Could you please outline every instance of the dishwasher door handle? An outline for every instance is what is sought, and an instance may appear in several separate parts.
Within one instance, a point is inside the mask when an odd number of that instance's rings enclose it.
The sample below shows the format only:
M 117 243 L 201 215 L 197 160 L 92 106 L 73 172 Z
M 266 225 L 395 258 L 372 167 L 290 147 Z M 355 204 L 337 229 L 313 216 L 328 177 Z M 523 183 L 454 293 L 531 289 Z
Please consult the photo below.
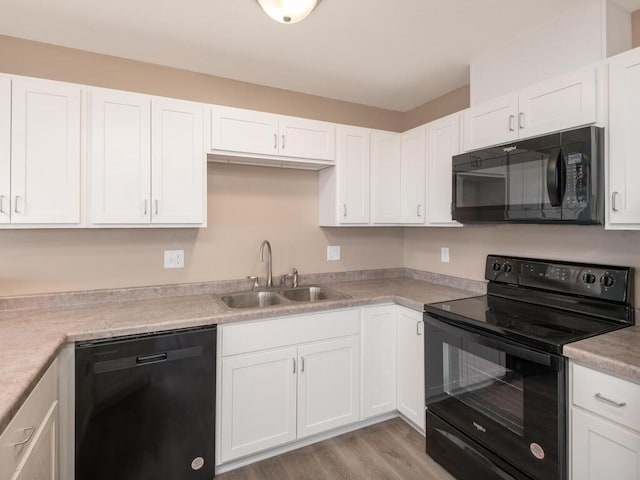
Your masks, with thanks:
M 166 352 L 164 353 L 156 354 L 140 356 L 136 357 L 136 364 L 141 365 L 162 362 L 166 361 L 168 357 Z

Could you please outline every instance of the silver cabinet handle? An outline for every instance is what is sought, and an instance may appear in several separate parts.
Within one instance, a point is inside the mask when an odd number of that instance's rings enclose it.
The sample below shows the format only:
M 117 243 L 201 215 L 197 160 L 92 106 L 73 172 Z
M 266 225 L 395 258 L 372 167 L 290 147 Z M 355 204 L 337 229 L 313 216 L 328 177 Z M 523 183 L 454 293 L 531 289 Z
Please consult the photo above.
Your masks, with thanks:
M 525 113 L 521 112 L 519 114 L 519 127 L 520 129 L 524 129 L 525 127 Z
M 285 136 L 283 133 L 282 138 L 282 148 L 284 151 L 285 147 Z
M 4 214 L 8 213 L 3 209 L 3 204 L 4 200 L 6 197 L 5 195 L 0 195 L 0 213 Z
M 144 202 L 144 211 L 143 215 L 146 216 L 148 215 L 148 199 L 145 199 Z
M 278 146 L 277 139 L 277 135 L 278 134 L 274 133 L 274 150 L 277 150 Z
M 12 446 L 15 446 L 13 447 L 24 445 L 28 443 L 32 438 L 37 428 L 33 427 L 28 427 L 23 429 L 23 431 L 25 434 L 25 439 L 19 442 L 13 443 Z
M 301 356 L 300 359 L 301 364 L 300 367 L 302 374 L 305 370 L 305 361 L 303 356 Z
M 294 358 L 292 358 L 293 366 L 293 374 L 296 374 L 296 359 Z
M 22 196 L 16 195 L 14 199 L 14 212 L 17 214 L 19 214 L 18 202 L 21 197 Z
M 347 217 L 347 205 L 345 204 L 343 204 L 343 217 Z
M 514 115 L 510 115 L 509 118 L 509 131 L 515 131 L 515 127 L 514 125 L 515 121 L 515 117 Z
M 617 197 L 619 194 L 619 192 L 613 192 L 612 195 L 612 211 L 617 212 L 619 211 L 617 207 L 617 203 L 616 201 Z
M 626 406 L 626 402 L 618 402 L 610 399 L 604 396 L 600 393 L 599 392 L 595 394 L 595 398 L 598 400 L 610 405 L 614 406 L 618 408 L 622 408 L 622 407 Z
M 422 331 L 421 331 L 420 327 L 422 323 L 422 321 L 417 321 L 416 328 L 416 333 L 419 337 L 420 336 L 422 335 Z
M 159 200 L 157 199 L 156 198 L 154 202 L 156 204 L 154 205 L 155 211 L 155 215 L 157 216 L 159 212 Z
M 417 207 L 417 217 L 422 217 L 421 213 L 421 209 L 422 205 L 420 204 L 418 204 Z

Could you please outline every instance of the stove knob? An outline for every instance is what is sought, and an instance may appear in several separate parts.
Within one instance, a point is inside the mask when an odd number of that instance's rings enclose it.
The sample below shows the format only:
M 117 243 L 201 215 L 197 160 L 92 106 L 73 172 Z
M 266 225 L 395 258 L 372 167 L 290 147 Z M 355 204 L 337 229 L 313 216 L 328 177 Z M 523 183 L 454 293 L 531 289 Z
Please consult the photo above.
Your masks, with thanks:
M 602 286 L 607 287 L 611 287 L 615 284 L 615 280 L 612 276 L 608 275 L 604 275 L 600 278 L 600 282 Z
M 512 266 L 509 264 L 505 263 L 503 266 L 503 271 L 506 273 L 510 273 L 512 270 Z
M 492 265 L 492 270 L 497 272 L 501 270 L 501 266 L 500 263 L 496 262 L 495 261 Z
M 586 284 L 593 284 L 595 283 L 597 278 L 596 277 L 594 274 L 590 273 L 584 273 L 582 276 L 582 282 Z

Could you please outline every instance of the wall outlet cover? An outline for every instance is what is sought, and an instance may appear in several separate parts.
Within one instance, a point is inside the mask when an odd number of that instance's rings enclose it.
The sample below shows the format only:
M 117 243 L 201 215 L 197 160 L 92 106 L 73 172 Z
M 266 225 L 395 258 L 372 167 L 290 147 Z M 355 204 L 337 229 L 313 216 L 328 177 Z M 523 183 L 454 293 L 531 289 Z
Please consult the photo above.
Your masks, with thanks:
M 441 262 L 444 263 L 449 263 L 450 261 L 450 255 L 449 248 L 447 247 L 441 247 Z
M 341 247 L 339 246 L 327 246 L 327 261 L 339 261 L 341 258 Z
M 185 262 L 184 250 L 164 250 L 164 269 L 173 269 L 184 268 L 184 260 Z

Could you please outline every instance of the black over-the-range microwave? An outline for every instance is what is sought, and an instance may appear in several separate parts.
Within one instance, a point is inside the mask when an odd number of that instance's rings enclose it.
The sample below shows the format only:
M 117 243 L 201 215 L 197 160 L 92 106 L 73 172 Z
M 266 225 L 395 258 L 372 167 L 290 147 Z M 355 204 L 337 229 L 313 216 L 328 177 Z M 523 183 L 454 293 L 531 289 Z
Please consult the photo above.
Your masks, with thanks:
M 597 127 L 586 127 L 466 153 L 453 157 L 453 190 L 452 217 L 460 223 L 555 223 L 602 224 L 604 215 L 603 169 L 604 159 L 604 129 Z

